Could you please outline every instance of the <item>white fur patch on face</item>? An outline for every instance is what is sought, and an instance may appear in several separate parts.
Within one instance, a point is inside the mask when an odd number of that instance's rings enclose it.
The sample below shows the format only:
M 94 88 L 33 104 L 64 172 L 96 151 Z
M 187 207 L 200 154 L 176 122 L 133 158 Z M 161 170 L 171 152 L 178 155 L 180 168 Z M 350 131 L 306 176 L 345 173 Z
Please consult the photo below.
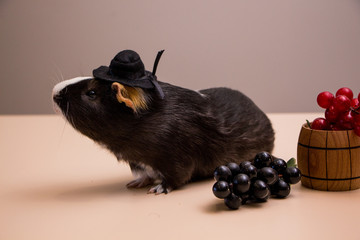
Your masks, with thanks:
M 63 81 L 55 85 L 53 89 L 52 94 L 54 96 L 60 92 L 61 90 L 70 85 L 74 84 L 83 80 L 90 79 L 94 78 L 92 77 L 78 77 Z

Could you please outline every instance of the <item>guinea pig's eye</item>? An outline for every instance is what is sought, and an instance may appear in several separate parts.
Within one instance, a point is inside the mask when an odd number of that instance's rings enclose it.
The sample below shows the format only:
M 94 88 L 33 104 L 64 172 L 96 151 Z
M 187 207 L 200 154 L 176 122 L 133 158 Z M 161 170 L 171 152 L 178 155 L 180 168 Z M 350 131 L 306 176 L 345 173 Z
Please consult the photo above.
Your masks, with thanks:
M 96 92 L 94 90 L 90 90 L 86 92 L 86 95 L 91 99 L 95 99 L 96 97 Z

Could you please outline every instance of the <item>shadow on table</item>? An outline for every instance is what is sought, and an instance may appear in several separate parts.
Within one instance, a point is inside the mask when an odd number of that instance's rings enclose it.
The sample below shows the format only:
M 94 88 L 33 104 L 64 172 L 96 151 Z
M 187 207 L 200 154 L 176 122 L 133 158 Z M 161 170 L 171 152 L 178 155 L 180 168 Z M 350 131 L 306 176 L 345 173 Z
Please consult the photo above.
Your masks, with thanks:
M 76 187 L 70 188 L 61 192 L 58 197 L 62 199 L 70 199 L 68 200 L 85 198 L 87 199 L 92 198 L 104 197 L 115 196 L 119 196 L 125 194 L 137 195 L 141 194 L 142 195 L 147 193 L 148 188 L 134 189 L 129 189 L 125 186 L 128 181 L 124 182 L 118 180 L 120 179 L 116 179 L 107 181 L 95 184 L 81 185 Z
M 237 211 L 235 210 L 230 209 L 225 205 L 224 200 L 220 199 L 214 199 L 214 201 L 209 202 L 209 204 L 204 207 L 204 212 L 209 213 L 214 213 L 226 211 Z M 255 209 L 262 208 L 265 203 L 266 205 L 266 202 L 260 202 L 252 201 L 254 202 L 249 202 L 244 205 L 241 205 L 239 209 L 237 210 L 240 210 L 244 208 L 249 209 Z
M 134 196 L 139 195 L 147 195 L 148 187 L 143 188 L 139 189 L 128 189 L 125 184 L 130 180 L 124 180 L 117 178 L 112 179 L 108 179 L 99 181 L 91 181 L 83 183 L 79 183 L 69 182 L 61 184 L 57 184 L 53 183 L 52 185 L 45 185 L 36 186 L 22 190 L 12 194 L 17 200 L 34 201 L 63 201 L 88 200 L 100 198 L 105 198 L 112 197 L 121 196 L 125 194 Z

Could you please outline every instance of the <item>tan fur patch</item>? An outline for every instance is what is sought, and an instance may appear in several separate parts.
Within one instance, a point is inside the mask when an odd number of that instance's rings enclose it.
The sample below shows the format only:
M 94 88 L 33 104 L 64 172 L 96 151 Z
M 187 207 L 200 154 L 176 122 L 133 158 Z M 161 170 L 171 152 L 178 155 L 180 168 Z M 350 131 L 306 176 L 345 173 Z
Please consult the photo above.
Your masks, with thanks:
M 138 112 L 140 110 L 144 110 L 148 108 L 147 104 L 147 100 L 145 96 L 145 92 L 140 88 L 136 88 L 122 85 L 122 84 L 115 82 L 112 85 L 112 89 L 116 90 L 117 91 L 117 95 L 116 96 L 119 102 L 124 102 L 128 107 L 132 108 L 134 112 Z

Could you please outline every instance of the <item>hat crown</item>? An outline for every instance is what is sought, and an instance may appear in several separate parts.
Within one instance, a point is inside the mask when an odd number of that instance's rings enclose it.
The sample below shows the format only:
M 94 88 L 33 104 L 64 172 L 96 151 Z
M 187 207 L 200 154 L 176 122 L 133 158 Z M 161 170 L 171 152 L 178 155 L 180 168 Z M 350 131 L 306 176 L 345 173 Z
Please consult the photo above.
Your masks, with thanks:
M 125 85 L 132 87 L 137 87 L 145 89 L 155 89 L 158 95 L 163 100 L 165 96 L 159 84 L 155 75 L 158 63 L 162 54 L 163 54 L 164 50 L 159 51 L 156 57 L 153 68 L 153 72 L 146 71 L 143 63 L 139 55 L 135 51 L 129 50 L 125 50 L 118 53 L 111 61 L 109 67 L 105 66 L 101 66 L 93 70 L 93 76 L 100 80 L 104 80 L 114 82 L 118 82 Z
M 143 77 L 145 74 L 145 68 L 143 63 L 140 57 L 135 51 L 129 50 L 125 50 L 120 52 L 111 60 L 111 62 L 109 66 L 109 73 L 112 75 L 129 79 L 137 79 Z

